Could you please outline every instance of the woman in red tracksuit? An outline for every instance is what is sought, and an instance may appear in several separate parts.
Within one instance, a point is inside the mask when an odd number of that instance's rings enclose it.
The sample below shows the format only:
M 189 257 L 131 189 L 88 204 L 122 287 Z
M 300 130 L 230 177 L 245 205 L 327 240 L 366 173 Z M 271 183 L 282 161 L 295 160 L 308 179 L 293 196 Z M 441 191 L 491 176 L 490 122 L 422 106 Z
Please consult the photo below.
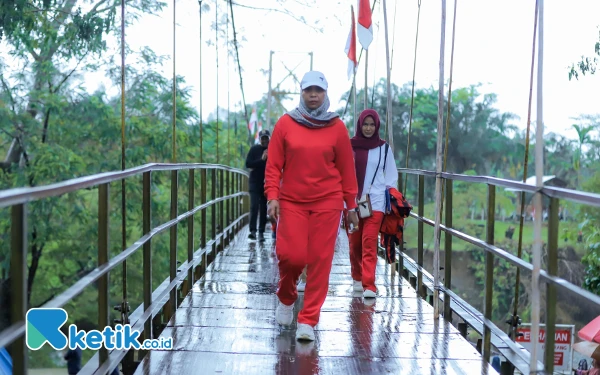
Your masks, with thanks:
M 335 245 L 344 204 L 350 209 L 356 208 L 357 187 L 353 155 L 347 129 L 336 113 L 327 112 L 330 104 L 327 95 L 327 81 L 321 72 L 311 71 L 306 73 L 301 82 L 302 95 L 298 107 L 281 117 L 275 125 L 269 148 L 269 154 L 265 174 L 265 192 L 267 196 L 269 215 L 278 220 L 276 250 L 280 276 L 277 293 L 279 303 L 276 312 L 276 319 L 280 325 L 290 325 L 293 320 L 293 307 L 298 295 L 296 285 L 303 268 L 307 265 L 307 282 L 304 294 L 304 305 L 298 316 L 297 339 L 314 340 L 314 326 L 319 322 L 320 310 L 326 298 Z M 358 215 L 353 211 L 347 219 L 358 226 Z
M 375 272 L 377 260 L 377 240 L 385 209 L 385 192 L 388 187 L 397 187 L 397 173 L 393 153 L 389 149 L 386 157 L 386 142 L 380 139 L 379 133 L 380 121 L 378 113 L 372 109 L 362 111 L 359 117 L 355 135 L 351 140 L 355 156 L 356 171 L 360 202 L 365 201 L 364 197 L 368 194 L 371 203 L 372 211 L 372 216 L 360 219 L 358 230 L 349 235 L 351 270 L 353 280 L 353 290 L 363 292 L 364 298 L 375 298 L 377 294 L 377 289 L 375 285 Z

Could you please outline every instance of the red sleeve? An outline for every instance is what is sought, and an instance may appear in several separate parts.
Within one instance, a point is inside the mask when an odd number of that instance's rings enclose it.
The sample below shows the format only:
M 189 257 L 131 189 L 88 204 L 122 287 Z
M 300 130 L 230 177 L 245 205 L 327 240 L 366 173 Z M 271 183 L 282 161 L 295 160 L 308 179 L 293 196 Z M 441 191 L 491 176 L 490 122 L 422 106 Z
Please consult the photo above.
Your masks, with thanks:
M 283 118 L 280 118 L 274 127 L 273 133 L 268 148 L 268 155 L 265 172 L 265 193 L 268 200 L 274 200 L 279 199 L 280 183 L 285 162 Z
M 356 197 L 358 193 L 358 189 L 353 152 L 352 148 L 346 127 L 341 123 L 336 146 L 336 155 L 335 164 L 341 175 L 342 179 L 342 187 L 344 199 L 347 209 L 353 209 L 357 207 L 356 201 Z

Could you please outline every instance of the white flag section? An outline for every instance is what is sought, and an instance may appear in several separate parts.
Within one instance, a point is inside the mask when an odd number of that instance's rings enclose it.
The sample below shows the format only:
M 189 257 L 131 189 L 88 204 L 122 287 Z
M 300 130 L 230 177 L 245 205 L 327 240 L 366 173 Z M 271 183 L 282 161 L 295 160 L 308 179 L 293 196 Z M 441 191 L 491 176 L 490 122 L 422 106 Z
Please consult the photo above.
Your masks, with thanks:
M 369 0 L 358 0 L 358 13 L 357 36 L 359 41 L 363 49 L 367 50 L 371 43 L 373 39 L 373 34 L 372 15 L 371 8 Z
M 262 122 L 258 122 L 258 125 L 257 130 L 255 134 L 255 144 L 259 144 L 260 143 L 260 139 L 259 135 L 262 130 Z
M 257 117 L 256 108 L 253 108 L 250 119 L 248 124 L 248 128 L 250 135 L 255 136 L 256 134 L 256 129 L 258 120 Z

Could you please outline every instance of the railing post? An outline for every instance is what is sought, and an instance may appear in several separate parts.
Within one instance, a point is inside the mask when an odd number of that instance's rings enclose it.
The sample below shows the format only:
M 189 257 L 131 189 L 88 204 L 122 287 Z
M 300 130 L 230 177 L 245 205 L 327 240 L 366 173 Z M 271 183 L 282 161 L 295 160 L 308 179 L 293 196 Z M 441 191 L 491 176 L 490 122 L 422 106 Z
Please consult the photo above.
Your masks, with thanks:
M 235 192 L 238 193 L 240 192 L 242 184 L 242 175 L 236 172 L 235 177 Z M 241 208 L 241 197 L 237 197 L 235 200 L 235 213 L 234 218 L 237 220 L 240 216 Z M 240 223 L 239 220 L 235 228 L 236 233 L 239 232 L 240 228 Z
M 417 290 L 421 297 L 424 298 L 426 297 L 426 291 L 424 294 L 423 281 L 423 274 L 421 270 L 423 266 L 424 250 L 423 244 L 424 240 L 424 224 L 421 220 L 417 221 L 418 229 L 418 237 L 417 244 L 418 248 L 417 257 L 417 263 L 420 268 L 419 269 L 417 275 Z M 418 213 L 419 217 L 424 217 L 424 176 L 419 174 L 418 179 Z
M 144 311 L 148 309 L 152 303 L 152 259 L 151 244 L 152 238 L 143 244 L 143 289 Z M 151 172 L 145 172 L 143 175 L 143 199 L 142 203 L 143 219 L 143 234 L 147 235 L 151 230 Z M 153 339 L 152 330 L 152 320 L 150 317 L 144 324 L 144 338 L 149 339 Z
M 551 283 L 546 283 L 546 325 L 545 346 L 546 350 L 544 355 L 545 369 L 548 373 L 553 373 L 554 369 L 555 328 L 557 296 L 556 285 Z M 559 225 L 558 214 L 559 200 L 556 198 L 550 198 L 548 230 L 547 262 L 548 275 L 558 275 L 558 235 Z
M 216 241 L 216 231 L 217 215 L 216 204 L 211 204 L 211 234 L 213 239 L 212 252 L 212 257 L 216 256 L 216 248 L 217 250 Z M 217 171 L 217 169 L 212 169 L 211 174 L 211 200 L 215 200 L 216 198 Z
M 493 284 L 494 258 L 492 253 L 486 251 L 485 274 L 485 293 L 484 316 L 487 321 L 492 321 Z M 487 216 L 487 223 L 486 227 L 487 231 L 486 238 L 486 243 L 490 244 L 494 244 L 495 214 L 495 185 L 488 185 L 488 198 L 487 207 L 488 211 Z M 490 362 L 491 346 L 491 329 L 486 325 L 484 325 L 483 346 L 483 356 L 486 362 Z
M 28 293 L 27 286 L 27 242 L 28 236 L 26 204 L 18 204 L 11 207 L 11 253 L 10 264 L 11 286 L 11 323 L 14 324 L 26 321 Z M 27 374 L 28 370 L 28 350 L 26 346 L 25 336 L 21 336 L 14 341 L 10 346 L 10 354 L 12 358 L 13 366 L 12 370 L 14 374 Z
M 444 286 L 447 290 L 451 290 L 451 281 L 452 259 L 452 237 L 449 233 L 445 233 L 444 269 L 445 273 L 444 282 Z M 449 179 L 446 179 L 446 196 L 445 219 L 445 226 L 448 228 L 452 228 L 453 199 L 453 180 Z M 448 322 L 452 322 L 451 298 L 449 294 L 445 292 L 444 297 L 444 317 Z
M 206 228 L 207 230 L 206 219 L 207 215 L 206 214 L 206 209 L 202 209 L 201 214 L 201 231 L 200 246 L 203 250 L 206 246 L 207 240 Z M 202 168 L 201 171 L 201 190 L 200 194 L 201 204 L 203 204 L 207 202 L 207 177 L 206 169 Z
M 397 265 L 397 269 L 399 273 L 400 278 L 404 277 L 408 279 L 408 274 L 404 272 L 404 265 L 403 267 L 404 260 L 403 256 L 404 250 L 404 237 L 403 239 L 399 244 L 399 252 L 398 256 L 396 260 Z M 397 172 L 397 179 L 398 191 L 401 192 L 403 191 L 402 180 L 402 174 L 399 172 Z M 400 286 L 403 284 L 401 283 L 398 285 Z
M 98 186 L 98 263 L 98 267 L 108 262 L 109 236 L 109 184 L 103 184 Z M 102 331 L 105 327 L 109 326 L 109 310 L 108 306 L 109 298 L 109 272 L 98 279 L 98 330 Z M 108 359 L 108 352 L 105 347 L 101 347 L 99 354 L 99 365 L 103 364 Z
M 170 228 L 170 281 L 173 281 L 177 276 L 177 223 Z M 170 219 L 174 219 L 177 217 L 178 191 L 178 171 L 176 170 L 171 171 L 171 190 L 170 213 Z M 177 306 L 177 286 L 170 291 L 169 307 L 166 311 L 166 321 L 170 320 L 174 313 Z
M 225 201 L 226 207 L 225 209 L 226 213 L 226 220 L 224 228 L 229 226 L 231 222 L 231 207 L 232 203 L 230 199 L 227 199 L 226 203 Z M 226 172 L 225 170 L 225 194 L 230 196 L 231 192 L 231 178 L 230 180 L 231 173 L 228 169 Z M 226 236 L 227 242 L 226 244 L 229 244 L 231 237 L 231 231 L 228 231 Z
M 244 214 L 248 214 L 250 210 L 250 198 L 247 194 L 244 198 L 243 212 Z M 244 175 L 243 180 L 244 193 L 249 193 L 249 177 Z M 249 222 L 249 217 L 248 215 L 244 221 L 244 223 L 246 226 Z
M 188 260 L 188 264 L 191 264 L 193 260 L 194 250 L 194 215 L 190 215 L 188 218 L 188 246 L 187 250 Z M 189 170 L 188 197 L 188 210 L 190 211 L 194 209 L 194 202 L 195 176 L 195 172 L 193 168 Z M 183 291 L 183 295 L 187 295 L 194 282 L 193 266 L 188 269 L 187 281 L 185 289 Z
M 224 250 L 226 245 L 225 242 L 225 225 L 226 227 L 225 218 L 225 202 L 221 201 L 219 204 L 219 217 L 220 231 L 222 235 L 220 243 L 220 251 Z M 224 177 L 225 171 L 221 169 L 219 175 L 219 198 L 224 197 L 225 188 L 224 183 Z

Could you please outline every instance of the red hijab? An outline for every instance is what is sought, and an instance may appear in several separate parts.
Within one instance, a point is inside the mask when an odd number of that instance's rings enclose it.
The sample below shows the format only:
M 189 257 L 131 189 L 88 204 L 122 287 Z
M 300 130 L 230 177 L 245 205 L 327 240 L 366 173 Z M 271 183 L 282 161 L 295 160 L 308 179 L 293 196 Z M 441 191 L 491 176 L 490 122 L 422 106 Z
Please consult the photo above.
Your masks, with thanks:
M 351 138 L 351 142 L 354 152 L 356 173 L 358 186 L 359 198 L 362 196 L 363 187 L 366 171 L 369 150 L 379 147 L 385 144 L 385 141 L 381 139 L 379 135 L 380 123 L 380 119 L 377 111 L 371 109 L 367 109 L 362 111 L 359 117 L 356 128 L 355 136 Z M 362 126 L 365 120 L 368 116 L 372 117 L 375 123 L 375 131 L 372 137 L 368 138 L 363 135 L 362 130 Z

